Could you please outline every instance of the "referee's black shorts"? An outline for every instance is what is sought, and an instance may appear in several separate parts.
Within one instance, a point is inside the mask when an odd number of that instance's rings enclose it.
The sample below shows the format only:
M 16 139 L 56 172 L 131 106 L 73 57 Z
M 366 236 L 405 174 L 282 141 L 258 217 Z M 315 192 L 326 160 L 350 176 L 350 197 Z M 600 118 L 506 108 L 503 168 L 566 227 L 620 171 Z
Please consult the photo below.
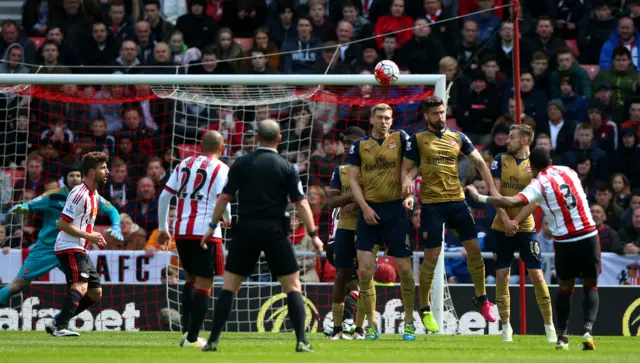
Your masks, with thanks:
M 229 252 L 225 267 L 226 271 L 246 277 L 252 274 L 262 252 L 264 252 L 269 268 L 273 277 L 277 277 L 289 275 L 299 271 L 298 263 L 284 222 L 269 220 L 262 221 L 239 221 L 233 229 L 233 235 L 228 247 Z
M 176 235 L 176 248 L 184 271 L 189 275 L 195 277 L 211 278 L 215 276 L 222 276 L 224 271 L 223 246 L 222 239 L 218 238 L 212 238 L 207 244 L 207 251 L 200 246 L 200 240 L 192 238 L 182 238 Z

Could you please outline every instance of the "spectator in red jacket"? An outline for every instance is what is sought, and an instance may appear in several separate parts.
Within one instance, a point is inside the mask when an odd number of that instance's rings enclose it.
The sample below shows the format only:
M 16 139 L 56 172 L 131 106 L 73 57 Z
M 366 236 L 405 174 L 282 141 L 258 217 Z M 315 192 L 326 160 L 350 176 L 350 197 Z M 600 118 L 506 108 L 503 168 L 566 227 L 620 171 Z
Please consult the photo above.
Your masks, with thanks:
M 242 144 L 243 134 L 245 130 L 245 126 L 242 120 L 235 118 L 233 114 L 233 108 L 228 106 L 221 106 L 218 110 L 218 120 L 212 123 L 206 130 L 215 130 L 221 133 L 225 140 L 225 147 L 224 156 L 229 157 L 242 148 Z
M 405 15 L 405 4 L 404 0 L 393 0 L 391 7 L 391 15 L 385 15 L 380 17 L 376 23 L 374 33 L 378 36 L 398 31 L 404 29 L 407 31 L 396 33 L 397 41 L 396 48 L 399 49 L 408 41 L 413 37 L 413 19 L 409 16 Z M 376 38 L 378 49 L 382 49 L 383 45 L 383 37 Z

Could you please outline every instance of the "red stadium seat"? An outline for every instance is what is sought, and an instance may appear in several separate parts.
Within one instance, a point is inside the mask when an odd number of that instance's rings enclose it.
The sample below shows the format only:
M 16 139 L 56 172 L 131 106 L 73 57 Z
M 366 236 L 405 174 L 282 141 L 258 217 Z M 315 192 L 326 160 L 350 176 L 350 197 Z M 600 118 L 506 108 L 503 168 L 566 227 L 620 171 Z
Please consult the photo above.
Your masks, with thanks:
M 36 49 L 38 49 L 46 40 L 46 38 L 44 37 L 31 37 L 30 39 L 35 45 Z
M 251 38 L 236 38 L 235 41 L 240 44 L 245 51 L 251 50 L 253 46 L 253 39 Z
M 20 180 L 24 178 L 25 173 L 24 169 L 6 169 L 1 172 L 3 172 L 7 174 L 11 177 L 12 185 L 15 186 L 18 180 Z
M 200 145 L 192 144 L 180 144 L 182 145 L 178 145 L 178 149 L 180 157 L 180 159 L 184 159 L 188 157 L 193 156 L 201 152 L 201 147 Z
M 569 39 L 565 41 L 568 47 L 573 51 L 573 55 L 576 57 L 580 55 L 579 46 L 578 48 L 577 41 L 573 39 Z
M 581 68 L 585 69 L 587 72 L 589 76 L 591 81 L 593 81 L 599 72 L 599 65 L 581 65 Z
M 377 262 L 378 266 L 380 264 L 387 264 L 393 267 L 396 272 L 396 274 L 398 274 L 398 270 L 397 266 L 393 257 L 384 256 L 378 258 Z

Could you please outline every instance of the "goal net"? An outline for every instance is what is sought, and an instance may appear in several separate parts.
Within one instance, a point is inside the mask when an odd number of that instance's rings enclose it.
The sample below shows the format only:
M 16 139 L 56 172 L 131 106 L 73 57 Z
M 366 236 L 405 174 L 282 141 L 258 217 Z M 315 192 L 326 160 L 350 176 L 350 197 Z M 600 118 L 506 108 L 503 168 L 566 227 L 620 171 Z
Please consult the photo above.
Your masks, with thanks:
M 4 174 L 11 177 L 12 195 L 3 212 L 13 203 L 28 200 L 59 182 L 65 168 L 75 163 L 84 152 L 96 150 L 109 152 L 111 181 L 100 193 L 122 213 L 125 244 L 112 243 L 106 250 L 92 251 L 105 287 L 103 301 L 75 323 L 78 329 L 125 329 L 127 324 L 136 329 L 181 329 L 180 314 L 184 275 L 180 268 L 175 250 L 159 251 L 154 243 L 157 220 L 157 198 L 172 168 L 179 160 L 200 152 L 200 138 L 206 130 L 218 130 L 225 139 L 224 162 L 232 164 L 236 158 L 256 148 L 255 132 L 257 123 L 268 118 L 278 120 L 283 131 L 279 152 L 299 170 L 322 239 L 326 242 L 329 234 L 331 214 L 326 203 L 332 170 L 347 159 L 341 135 L 348 127 L 359 127 L 368 132 L 371 106 L 384 101 L 394 108 L 394 128 L 412 132 L 425 121 L 419 107 L 422 99 L 434 93 L 445 99 L 444 76 L 402 75 L 394 86 L 378 86 L 372 75 L 318 76 L 270 76 L 258 78 L 248 76 L 145 76 L 26 75 L 26 79 L 10 81 L 12 75 L 0 75 L 0 84 L 13 84 L 2 89 L 5 101 L 2 117 L 5 133 L 13 142 L 3 144 Z M 277 282 L 272 280 L 265 262 L 262 258 L 238 295 L 226 331 L 271 331 L 290 330 L 285 297 Z M 304 235 L 304 230 L 293 209 L 288 212 L 292 241 L 298 254 L 307 306 L 308 329 L 319 332 L 331 316 L 331 285 L 336 273 L 324 257 L 316 257 Z M 46 318 L 43 308 L 52 313 L 59 308 L 65 289 L 59 284 L 61 273 L 52 272 L 11 304 L 24 311 L 27 304 L 40 304 L 38 316 Z M 401 333 L 401 295 L 398 286 L 378 288 L 378 310 L 383 333 Z M 458 331 L 456 313 L 447 290 L 443 263 L 441 259 L 433 293 L 433 306 L 444 333 L 454 334 Z M 24 246 L 34 239 L 40 217 L 36 214 L 19 219 L 7 216 L 6 221 L 12 225 L 10 233 L 21 234 Z M 15 252 L 11 262 L 19 266 L 27 252 Z M 413 228 L 410 241 L 417 251 L 418 234 Z M 100 230 L 105 231 L 110 223 L 106 217 L 100 217 Z M 414 266 L 419 267 L 423 255 L 416 251 Z M 213 296 L 217 296 L 222 283 L 216 279 Z M 31 327 L 19 326 L 24 329 L 37 329 L 39 323 L 34 318 Z M 227 242 L 234 231 L 231 227 L 224 236 Z M 419 318 L 415 320 L 419 331 L 424 331 Z M 235 217 L 236 205 L 232 203 L 232 213 Z M 114 315 L 104 318 L 105 310 Z

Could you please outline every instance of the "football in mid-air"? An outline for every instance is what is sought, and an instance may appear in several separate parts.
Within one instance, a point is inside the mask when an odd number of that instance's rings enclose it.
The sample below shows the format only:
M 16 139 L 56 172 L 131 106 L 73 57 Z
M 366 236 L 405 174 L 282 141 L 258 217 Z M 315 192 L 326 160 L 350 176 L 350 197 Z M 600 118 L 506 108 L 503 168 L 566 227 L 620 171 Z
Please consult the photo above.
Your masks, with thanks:
M 374 71 L 374 75 L 378 83 L 382 85 L 390 85 L 396 82 L 398 79 L 400 72 L 399 68 L 396 63 L 390 60 L 382 60 L 375 66 Z

